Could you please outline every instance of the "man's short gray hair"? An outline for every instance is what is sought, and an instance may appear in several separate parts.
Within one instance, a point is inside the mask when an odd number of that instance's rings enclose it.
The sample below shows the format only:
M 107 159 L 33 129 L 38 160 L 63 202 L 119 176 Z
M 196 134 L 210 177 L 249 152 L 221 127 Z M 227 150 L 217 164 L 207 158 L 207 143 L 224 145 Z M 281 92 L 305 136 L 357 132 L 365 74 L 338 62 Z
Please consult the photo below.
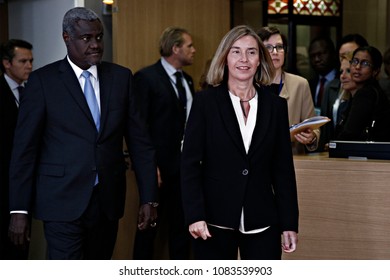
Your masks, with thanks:
M 93 11 L 89 9 L 82 7 L 75 7 L 77 8 L 73 8 L 66 12 L 63 19 L 63 33 L 67 33 L 72 38 L 75 33 L 75 29 L 76 23 L 80 20 L 91 21 L 100 20 L 99 16 Z

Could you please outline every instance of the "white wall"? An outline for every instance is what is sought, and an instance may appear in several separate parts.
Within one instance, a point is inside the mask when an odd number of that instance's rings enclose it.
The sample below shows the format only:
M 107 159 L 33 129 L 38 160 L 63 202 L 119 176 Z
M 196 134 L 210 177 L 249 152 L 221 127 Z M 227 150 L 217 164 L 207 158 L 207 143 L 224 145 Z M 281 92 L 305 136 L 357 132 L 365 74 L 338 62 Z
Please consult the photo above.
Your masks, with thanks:
M 34 70 L 51 62 L 64 58 L 66 54 L 66 49 L 62 37 L 62 19 L 66 11 L 76 6 L 81 1 L 67 0 L 9 0 L 8 4 L 9 22 L 9 38 L 18 38 L 26 40 L 33 44 L 34 64 Z
M 95 11 L 99 16 L 103 23 L 105 32 L 104 36 L 105 48 L 103 60 L 112 61 L 112 21 L 110 16 L 102 16 L 102 4 L 101 0 L 8 0 L 9 28 L 9 38 L 16 38 L 26 40 L 33 44 L 33 49 L 34 61 L 33 68 L 36 69 L 54 61 L 65 58 L 66 52 L 66 48 L 62 38 L 62 22 L 64 14 L 70 9 L 74 7 L 87 7 Z

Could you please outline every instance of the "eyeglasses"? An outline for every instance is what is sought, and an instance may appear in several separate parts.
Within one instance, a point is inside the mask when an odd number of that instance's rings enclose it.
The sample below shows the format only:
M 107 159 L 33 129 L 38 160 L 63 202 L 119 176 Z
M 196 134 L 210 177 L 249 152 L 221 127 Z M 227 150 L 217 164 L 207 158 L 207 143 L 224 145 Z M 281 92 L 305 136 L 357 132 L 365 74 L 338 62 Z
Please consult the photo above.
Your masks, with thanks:
M 284 45 L 274 45 L 276 46 L 270 45 L 265 45 L 265 46 L 270 53 L 271 53 L 275 50 L 273 49 L 276 49 L 276 52 L 284 52 Z
M 355 58 L 350 61 L 350 64 L 355 67 L 359 65 L 363 68 L 370 67 L 374 66 L 370 62 L 366 60 L 362 60 L 360 61 L 359 59 Z

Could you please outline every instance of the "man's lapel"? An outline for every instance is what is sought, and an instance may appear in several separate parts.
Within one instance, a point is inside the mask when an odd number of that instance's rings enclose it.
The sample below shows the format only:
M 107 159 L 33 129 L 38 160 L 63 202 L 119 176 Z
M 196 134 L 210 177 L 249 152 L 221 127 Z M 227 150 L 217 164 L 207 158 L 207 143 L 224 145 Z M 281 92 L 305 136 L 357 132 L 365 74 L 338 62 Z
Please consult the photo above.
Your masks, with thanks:
M 101 121 L 99 135 L 103 129 L 107 119 L 108 113 L 109 103 L 112 91 L 112 87 L 114 86 L 113 79 L 113 73 L 106 68 L 108 67 L 102 67 L 102 65 L 98 65 L 97 70 L 98 68 L 99 81 L 100 91 L 100 95 L 101 117 Z
M 93 118 L 82 90 L 79 82 L 72 68 L 66 58 L 60 63 L 59 69 L 60 77 L 62 81 L 64 86 L 80 108 L 85 115 L 90 121 L 93 126 L 95 125 Z

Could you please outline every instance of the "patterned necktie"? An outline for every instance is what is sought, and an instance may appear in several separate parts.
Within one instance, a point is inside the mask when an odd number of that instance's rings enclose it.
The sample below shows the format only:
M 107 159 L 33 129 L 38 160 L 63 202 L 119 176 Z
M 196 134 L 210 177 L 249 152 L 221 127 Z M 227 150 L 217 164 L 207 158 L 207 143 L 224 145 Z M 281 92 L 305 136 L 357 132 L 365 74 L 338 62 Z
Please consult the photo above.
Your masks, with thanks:
M 23 95 L 24 87 L 22 86 L 18 86 L 18 89 L 17 87 L 19 94 L 19 96 L 22 96 Z
M 320 87 L 318 93 L 317 99 L 317 103 L 316 105 L 317 107 L 321 107 L 321 104 L 323 96 L 324 90 L 326 79 L 325 77 L 322 77 L 320 81 Z
M 176 78 L 176 88 L 177 88 L 180 102 L 182 105 L 184 110 L 184 114 L 186 117 L 186 109 L 187 103 L 186 92 L 184 87 L 182 83 L 182 73 L 179 71 L 178 70 L 175 74 Z
M 23 86 L 19 86 L 17 87 L 19 95 L 19 99 L 16 101 L 18 105 L 20 104 L 23 94 L 24 88 Z
M 94 120 L 97 130 L 99 130 L 100 126 L 100 114 L 98 105 L 95 93 L 91 83 L 90 78 L 91 73 L 86 70 L 82 72 L 82 75 L 85 79 L 84 90 L 84 94 L 90 110 Z

